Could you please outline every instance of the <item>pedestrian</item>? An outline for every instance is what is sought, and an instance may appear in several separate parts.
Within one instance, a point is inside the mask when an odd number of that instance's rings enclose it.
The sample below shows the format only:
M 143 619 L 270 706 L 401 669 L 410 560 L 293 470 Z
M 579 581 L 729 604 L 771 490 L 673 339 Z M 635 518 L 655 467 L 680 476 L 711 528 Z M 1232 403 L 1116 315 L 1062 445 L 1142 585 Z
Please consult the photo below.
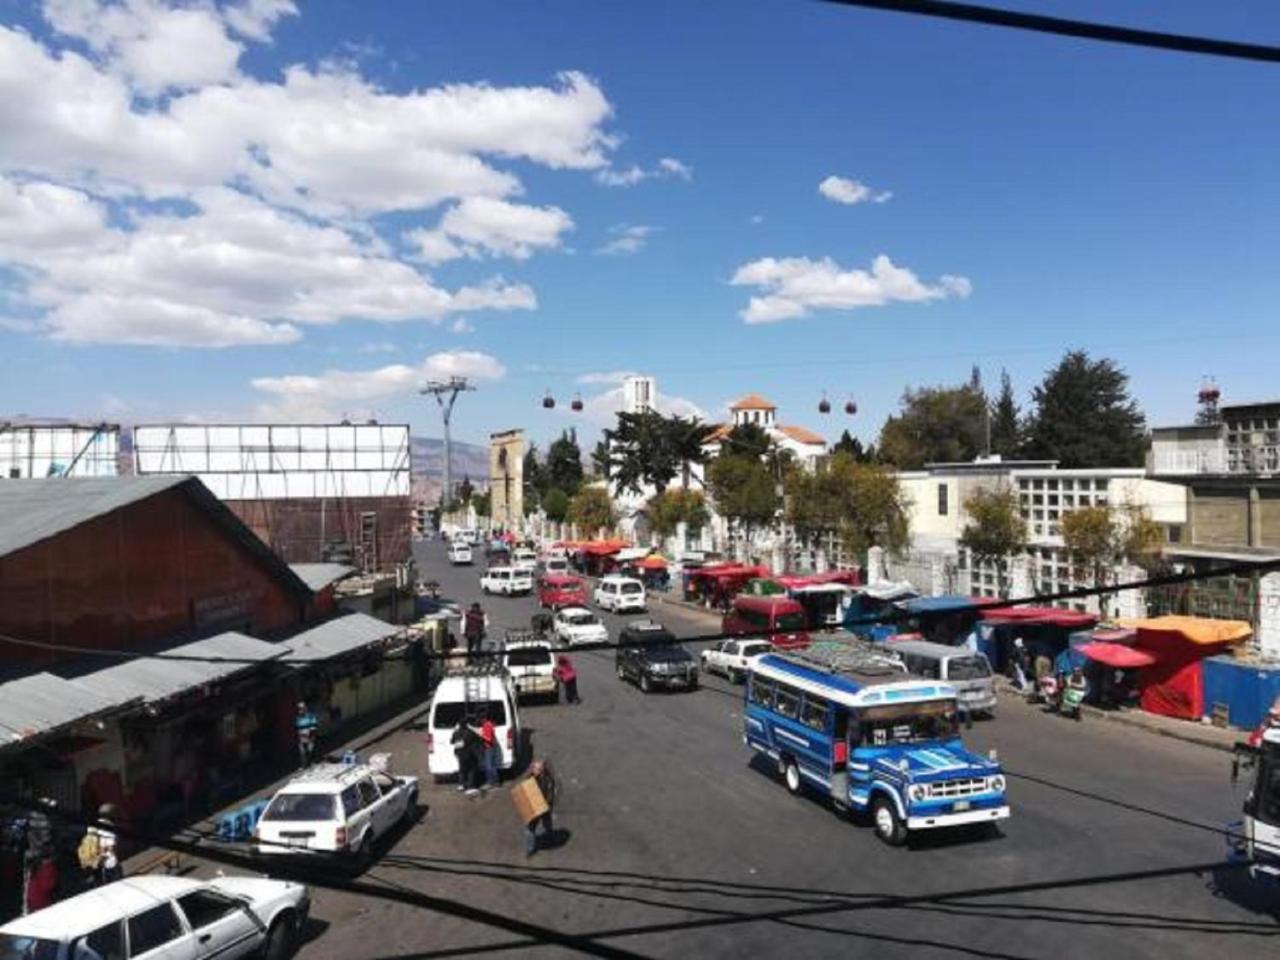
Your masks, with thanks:
M 462 792 L 469 792 L 473 789 L 476 775 L 474 753 L 469 744 L 468 735 L 470 728 L 465 720 L 457 725 L 451 737 L 450 742 L 453 747 L 458 769 L 458 780 L 457 791 Z
M 483 767 L 485 778 L 484 786 L 486 790 L 497 786 L 499 781 L 500 749 L 497 739 L 495 726 L 491 718 L 486 715 L 480 727 L 480 736 L 483 746 Z
M 473 655 L 479 651 L 483 642 L 485 634 L 486 617 L 479 603 L 473 602 L 465 615 L 464 626 L 464 634 L 466 641 L 468 654 Z
M 55 848 L 52 824 L 44 810 L 36 810 L 28 816 L 24 857 L 24 892 L 23 913 L 31 913 L 49 906 L 54 902 L 58 880 L 58 875 L 55 860 Z M 52 806 L 54 801 L 42 797 L 42 803 Z
M 577 688 L 577 675 L 570 659 L 567 654 L 559 654 L 556 659 L 556 663 L 553 674 L 557 682 L 563 687 L 567 703 L 580 704 L 580 699 Z
M 546 811 L 528 821 L 525 825 L 524 839 L 526 856 L 531 857 L 538 848 L 540 840 L 539 834 L 549 842 L 555 834 L 553 812 L 556 801 L 557 782 L 549 761 L 543 760 L 534 760 L 529 767 L 529 775 L 535 780 L 547 806 Z
M 304 770 L 313 762 L 318 724 L 318 719 L 310 710 L 304 701 L 299 701 L 296 706 L 296 713 L 294 721 L 300 765 Z
M 1028 668 L 1029 662 L 1027 653 L 1022 637 L 1015 637 L 1013 644 L 1013 651 L 1011 659 L 1015 682 L 1020 692 L 1026 693 L 1028 685 Z
M 118 855 L 118 840 L 113 828 L 113 820 L 116 815 L 115 804 L 105 803 L 98 808 L 98 824 L 90 826 L 81 845 L 81 850 L 91 849 L 96 860 L 92 868 L 92 884 L 99 886 L 121 879 L 123 875 Z M 82 853 L 81 859 L 82 865 L 87 859 Z

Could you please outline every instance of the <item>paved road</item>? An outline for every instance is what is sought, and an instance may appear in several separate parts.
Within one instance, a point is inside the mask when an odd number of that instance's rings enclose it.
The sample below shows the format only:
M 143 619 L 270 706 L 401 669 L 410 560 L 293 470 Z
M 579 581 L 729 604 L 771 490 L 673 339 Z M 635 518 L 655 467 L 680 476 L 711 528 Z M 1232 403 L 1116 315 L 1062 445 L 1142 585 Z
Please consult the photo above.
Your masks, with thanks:
M 1196 825 L 1218 826 L 1238 815 L 1240 795 L 1231 791 L 1224 754 L 1112 724 L 1065 721 L 1007 702 L 996 720 L 977 724 L 968 737 L 978 749 L 997 748 L 1012 777 L 1013 817 L 996 839 L 934 837 L 910 849 L 890 849 L 816 799 L 791 797 L 769 768 L 751 762 L 741 742 L 740 689 L 710 677 L 699 692 L 645 695 L 614 678 L 611 651 L 577 653 L 583 705 L 532 706 L 523 712 L 538 754 L 554 758 L 564 788 L 558 818 L 571 835 L 563 846 L 524 860 L 517 821 L 504 791 L 474 800 L 423 780 L 427 814 L 365 879 L 419 891 L 579 938 L 589 950 L 655 957 L 748 956 L 1004 957 L 1053 958 L 1072 956 L 1182 958 L 1274 956 L 1280 925 L 1261 899 L 1232 873 L 1199 868 L 1222 860 L 1223 840 Z M 300 955 L 308 960 L 458 956 L 476 952 L 531 953 L 529 937 L 470 920 L 344 893 L 315 893 L 316 929 Z M 478 596 L 478 568 L 448 568 L 439 545 L 424 546 L 419 569 L 441 581 L 447 594 L 468 602 Z M 534 605 L 527 599 L 492 599 L 486 603 L 496 629 L 526 626 Z M 425 775 L 420 733 L 404 730 L 387 741 L 400 765 Z M 680 608 L 655 606 L 654 615 L 685 636 L 715 628 L 706 616 Z M 568 955 L 565 946 L 541 946 L 537 956 Z M 620 619 L 605 616 L 615 636 Z

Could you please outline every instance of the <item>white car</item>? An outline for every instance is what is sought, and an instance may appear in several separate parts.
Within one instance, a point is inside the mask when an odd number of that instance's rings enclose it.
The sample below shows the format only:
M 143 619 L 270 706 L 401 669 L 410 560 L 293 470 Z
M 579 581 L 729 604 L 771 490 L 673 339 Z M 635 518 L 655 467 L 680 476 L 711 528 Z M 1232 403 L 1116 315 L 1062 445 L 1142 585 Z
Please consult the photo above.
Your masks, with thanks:
M 562 575 L 567 575 L 571 573 L 568 560 L 564 557 L 546 556 L 538 561 L 536 572 L 539 577 Z
M 407 821 L 416 812 L 419 790 L 418 777 L 409 775 L 392 775 L 381 769 L 385 756 L 375 756 L 369 765 L 319 764 L 308 769 L 280 788 L 267 806 L 253 832 L 253 852 L 263 855 L 304 853 L 336 855 L 362 864 L 371 861 L 376 844 L 403 821 Z
M 515 569 L 523 571 L 532 575 L 536 569 L 538 562 L 537 554 L 533 550 L 526 548 L 516 548 L 512 554 L 512 565 Z
M 593 643 L 607 643 L 609 639 L 608 630 L 595 614 L 585 607 L 577 606 L 568 606 L 561 609 L 555 613 L 552 623 L 552 631 L 557 640 L 568 646 Z
M 463 540 L 455 537 L 450 543 L 448 551 L 448 556 L 449 562 L 453 565 L 468 565 L 473 563 L 473 558 L 471 546 Z
M 767 641 L 755 639 L 736 639 L 719 641 L 701 652 L 701 665 L 704 672 L 714 672 L 722 674 L 732 682 L 739 683 L 744 681 L 750 668 L 760 656 L 773 652 L 772 644 Z
M 251 956 L 280 960 L 293 952 L 310 909 L 308 888 L 293 882 L 251 877 L 220 877 L 206 881 L 168 875 L 139 875 L 116 881 L 69 898 L 0 927 L 0 958 L 20 960 L 118 960 L 126 957 L 193 960 L 230 960 Z
M 518 762 L 521 742 L 519 717 L 515 689 L 506 670 L 495 667 L 486 672 L 477 672 L 476 668 L 467 667 L 464 672 L 446 673 L 435 690 L 429 711 L 427 740 L 428 766 L 436 780 L 458 774 L 458 764 L 451 738 L 460 725 L 467 722 L 477 729 L 486 717 L 494 723 L 501 754 L 499 765 L 501 770 L 511 770 Z
M 497 594 L 509 596 L 524 595 L 531 593 L 533 589 L 532 574 L 514 567 L 496 566 L 488 569 L 480 578 L 481 589 L 486 594 Z
M 504 642 L 502 661 L 511 678 L 518 696 L 543 696 L 558 697 L 558 688 L 554 673 L 554 656 L 551 644 L 545 640 L 529 639 Z
M 635 612 L 644 612 L 646 608 L 646 597 L 644 585 L 637 579 L 616 575 L 607 575 L 599 581 L 593 593 L 594 602 L 599 607 L 616 613 Z

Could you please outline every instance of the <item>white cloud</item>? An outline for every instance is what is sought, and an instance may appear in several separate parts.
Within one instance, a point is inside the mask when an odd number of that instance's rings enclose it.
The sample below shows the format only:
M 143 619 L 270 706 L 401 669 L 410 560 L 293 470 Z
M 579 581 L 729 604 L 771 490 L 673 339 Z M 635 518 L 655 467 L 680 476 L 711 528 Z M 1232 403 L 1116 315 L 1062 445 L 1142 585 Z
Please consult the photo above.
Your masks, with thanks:
M 595 384 L 607 384 L 614 385 L 621 384 L 626 378 L 641 375 L 634 371 L 628 370 L 617 370 L 604 372 L 593 372 L 580 375 L 576 379 L 577 383 L 586 385 Z
M 765 217 L 760 214 L 754 214 L 749 217 L 749 222 L 753 225 L 757 225 L 761 224 L 765 221 Z
M 537 250 L 555 249 L 561 246 L 561 234 L 573 230 L 573 222 L 567 213 L 555 206 L 541 207 L 519 204 L 488 197 L 468 197 L 447 211 L 436 229 L 409 231 L 404 238 L 417 246 L 419 258 L 432 264 L 462 257 L 504 256 L 519 260 L 527 259 Z
M 647 245 L 648 240 L 659 228 L 648 225 L 633 225 L 621 224 L 610 228 L 608 232 L 613 238 L 597 249 L 596 254 L 617 256 L 624 255 L 629 255 L 637 253 Z
M 662 156 L 654 167 L 647 169 L 635 164 L 620 169 L 608 168 L 598 170 L 595 175 L 596 181 L 602 185 L 612 187 L 630 187 L 651 179 L 679 179 L 689 182 L 693 177 L 693 168 L 677 158 Z
M 623 386 L 618 386 L 596 395 L 583 398 L 584 411 L 572 415 L 602 428 L 615 426 L 617 413 L 625 409 Z M 708 419 L 705 411 L 695 403 L 685 398 L 659 393 L 655 406 L 658 411 L 666 415 L 677 415 L 685 417 L 696 417 L 703 420 Z
M 255 378 L 251 382 L 252 388 L 271 396 L 257 407 L 257 415 L 262 419 L 317 421 L 331 420 L 345 415 L 363 418 L 376 414 L 378 404 L 394 398 L 413 393 L 429 380 L 460 376 L 483 381 L 494 381 L 505 377 L 506 368 L 493 356 L 475 351 L 447 351 L 430 355 L 417 365 L 396 364 L 368 370 L 331 369 L 319 375 L 291 375 Z
M 39 182 L 27 183 L 12 182 L 0 176 L 0 258 L 15 259 L 30 257 L 35 253 L 94 244 L 100 240 L 106 230 L 107 219 L 104 207 L 83 192 L 53 184 Z
M 874 259 L 870 270 L 854 269 L 844 270 L 830 258 L 815 260 L 807 258 L 765 258 L 747 263 L 738 268 L 730 282 L 735 285 L 756 286 L 764 295 L 752 297 L 740 315 L 748 324 L 765 323 L 806 316 L 813 310 L 844 310 L 885 305 L 894 302 L 925 302 L 943 299 L 968 297 L 972 289 L 970 281 L 963 277 L 944 275 L 933 285 L 925 284 L 910 270 L 895 265 L 888 256 L 881 254 Z
M 450 331 L 457 334 L 467 334 L 474 333 L 476 328 L 466 317 L 456 317 L 450 325 Z
M 891 191 L 875 191 L 867 185 L 857 180 L 831 175 L 820 182 L 818 189 L 821 194 L 834 202 L 849 205 L 865 202 L 882 203 L 892 198 Z
M 228 26 L 236 32 L 251 39 L 265 42 L 270 39 L 270 31 L 277 21 L 287 16 L 297 16 L 298 10 L 293 0 L 241 0 L 241 2 L 229 4 L 222 9 L 222 15 Z

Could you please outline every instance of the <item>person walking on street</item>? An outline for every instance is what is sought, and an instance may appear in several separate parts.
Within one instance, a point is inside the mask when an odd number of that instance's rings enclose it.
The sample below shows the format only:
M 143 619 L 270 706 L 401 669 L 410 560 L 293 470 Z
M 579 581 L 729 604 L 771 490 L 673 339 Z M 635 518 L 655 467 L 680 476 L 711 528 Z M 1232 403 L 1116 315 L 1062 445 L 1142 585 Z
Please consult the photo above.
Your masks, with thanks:
M 540 841 L 539 833 L 549 841 L 554 835 L 553 813 L 556 801 L 557 782 L 548 760 L 534 760 L 529 766 L 529 775 L 535 779 L 547 806 L 546 812 L 530 820 L 525 826 L 524 840 L 526 856 L 530 857 L 537 851 Z
M 309 709 L 305 702 L 299 700 L 294 722 L 297 739 L 300 766 L 304 769 L 311 765 L 314 755 L 318 721 L 317 717 Z
M 474 744 L 479 739 L 468 720 L 463 720 L 455 729 L 450 739 L 458 765 L 458 791 L 471 795 L 476 793 L 479 767 L 478 752 Z
M 558 654 L 553 674 L 557 682 L 563 687 L 567 703 L 576 704 L 581 703 L 577 688 L 577 675 L 570 659 L 566 654 Z
M 499 781 L 500 749 L 497 739 L 495 726 L 490 718 L 486 716 L 480 727 L 480 736 L 483 746 L 483 767 L 485 778 L 484 786 L 486 790 L 497 786 Z
M 474 655 L 480 650 L 485 635 L 486 617 L 479 603 L 473 602 L 465 615 L 464 626 L 464 634 L 466 641 L 468 654 Z
M 107 803 L 100 806 L 98 812 L 98 819 L 101 825 L 90 826 L 86 837 L 92 836 L 96 843 L 97 863 L 93 870 L 93 882 L 96 887 L 121 879 L 123 875 L 118 856 L 117 836 L 112 828 L 112 820 L 116 815 L 115 804 Z

